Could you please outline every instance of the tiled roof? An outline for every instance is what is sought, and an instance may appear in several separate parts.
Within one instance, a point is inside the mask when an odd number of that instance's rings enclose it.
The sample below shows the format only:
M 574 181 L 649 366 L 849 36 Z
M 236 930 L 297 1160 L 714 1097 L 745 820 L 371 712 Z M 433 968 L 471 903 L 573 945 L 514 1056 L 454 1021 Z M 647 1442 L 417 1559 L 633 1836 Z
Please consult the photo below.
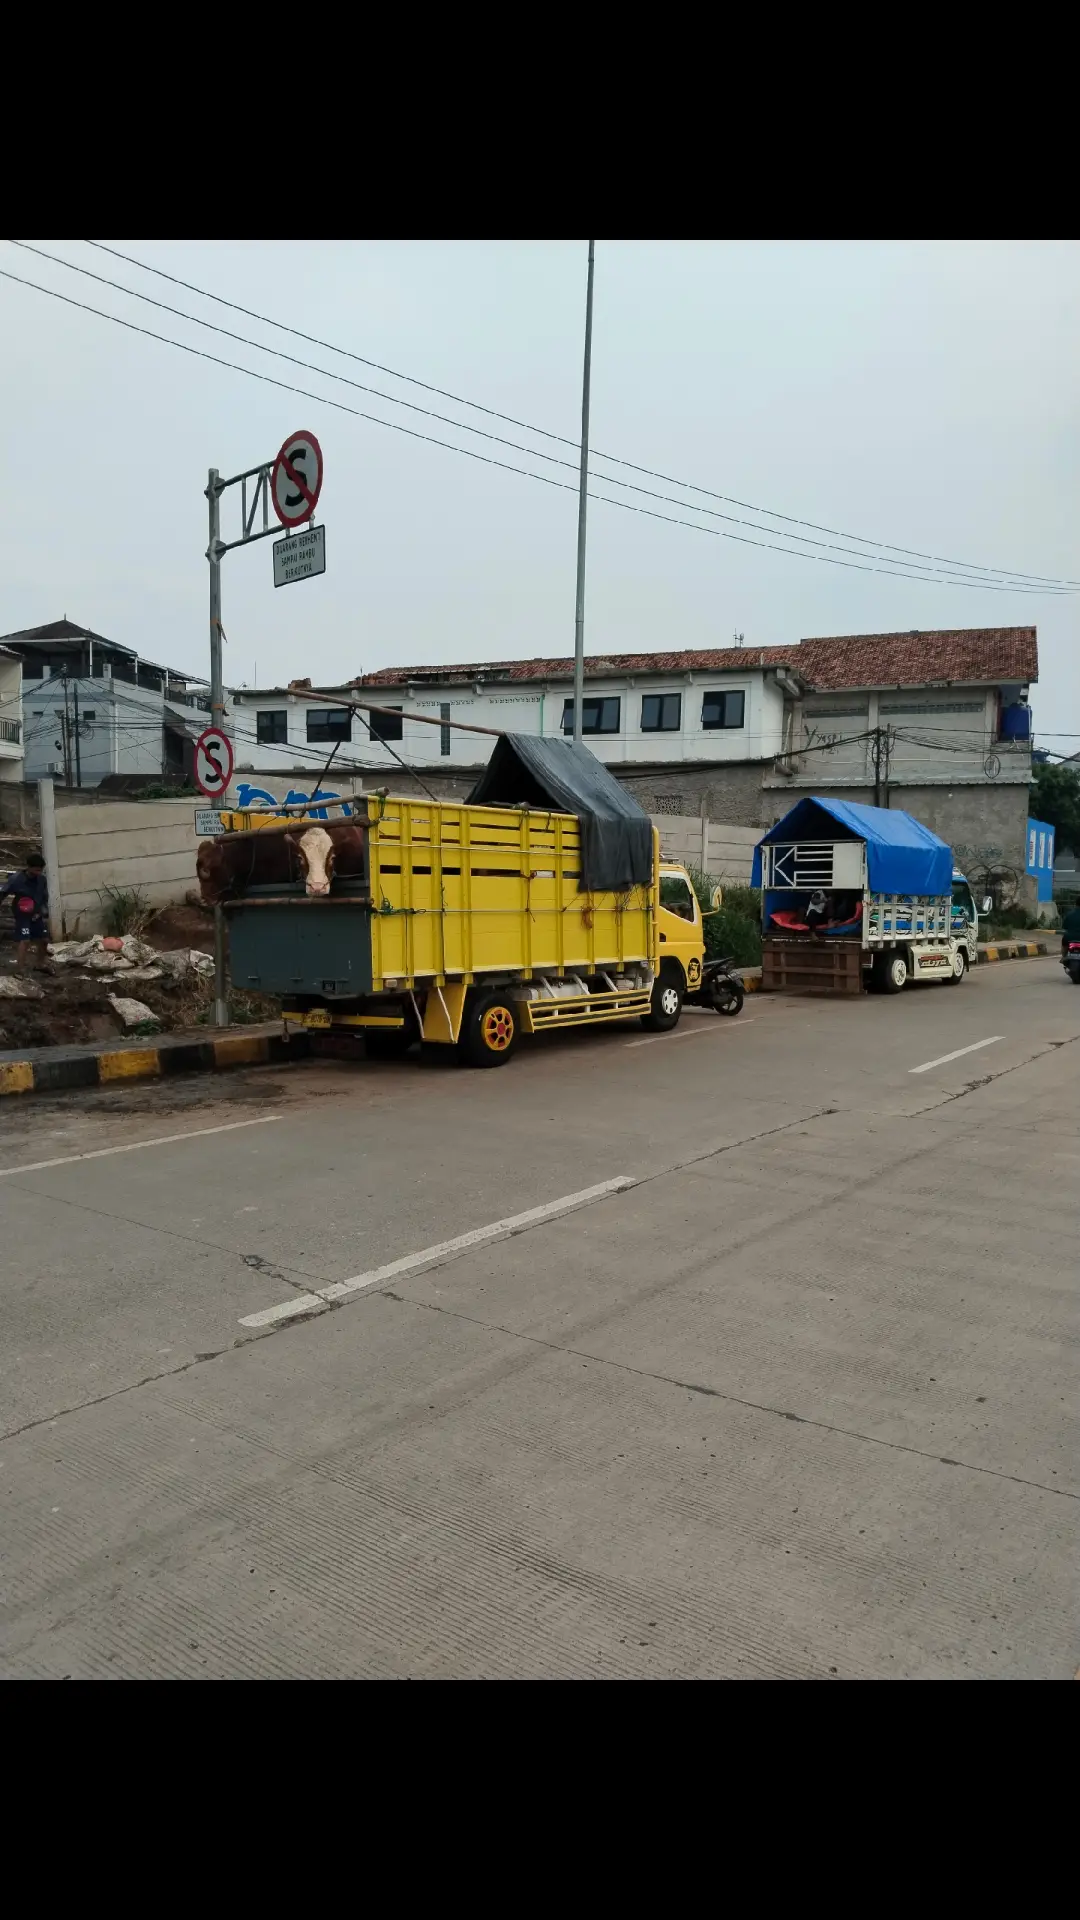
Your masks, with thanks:
M 793 652 L 801 674 L 817 689 L 834 691 L 842 689 L 926 685 L 938 682 L 1036 682 L 1039 673 L 1036 628 L 1015 628 L 943 630 L 804 639 Z
M 1039 677 L 1036 628 L 942 630 L 805 639 L 792 645 L 587 656 L 585 663 L 586 678 L 653 673 L 744 671 L 785 666 L 794 670 L 811 688 L 825 690 L 926 685 L 943 682 L 992 683 L 1004 681 L 1031 683 Z M 354 684 L 366 688 L 400 686 L 410 683 L 462 684 L 479 679 L 489 682 L 563 680 L 573 676 L 573 659 L 566 657 L 382 669 L 360 676 Z
M 676 673 L 686 671 L 735 671 L 790 664 L 797 648 L 775 646 L 586 656 L 585 669 L 587 677 L 641 673 Z M 359 677 L 355 684 L 365 686 L 397 686 L 429 680 L 441 683 L 476 681 L 530 681 L 573 677 L 574 658 L 542 658 L 459 665 L 383 668 Z

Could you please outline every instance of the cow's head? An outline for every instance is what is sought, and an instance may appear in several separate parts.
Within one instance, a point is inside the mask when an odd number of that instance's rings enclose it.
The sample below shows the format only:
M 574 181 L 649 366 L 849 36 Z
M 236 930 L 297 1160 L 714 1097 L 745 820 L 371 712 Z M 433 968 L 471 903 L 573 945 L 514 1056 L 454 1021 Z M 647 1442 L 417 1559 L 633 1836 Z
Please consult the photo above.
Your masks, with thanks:
M 330 835 L 324 827 L 311 827 L 302 834 L 296 842 L 305 876 L 306 895 L 313 896 L 329 895 L 334 863 L 334 846 Z

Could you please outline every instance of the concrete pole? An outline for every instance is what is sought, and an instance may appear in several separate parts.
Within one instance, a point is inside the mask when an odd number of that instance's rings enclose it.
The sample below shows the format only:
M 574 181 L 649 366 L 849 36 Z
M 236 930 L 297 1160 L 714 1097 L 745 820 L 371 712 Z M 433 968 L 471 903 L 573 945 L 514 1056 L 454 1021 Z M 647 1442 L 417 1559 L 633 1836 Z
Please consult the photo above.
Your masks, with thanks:
M 573 705 L 573 738 L 575 743 L 581 743 L 584 672 L 584 618 L 587 503 L 594 263 L 594 240 L 589 241 L 582 402 L 582 417 L 577 541 L 574 690 Z
M 209 567 L 210 661 L 211 673 L 211 726 L 224 728 L 225 715 L 223 676 L 221 606 L 220 494 L 223 490 L 218 469 L 209 469 L 206 496 L 209 505 L 208 520 L 209 538 L 207 552 Z M 223 910 L 220 904 L 214 908 L 215 1015 L 215 1024 L 219 1029 L 229 1025 L 225 949 L 225 928 Z
M 54 783 L 52 777 L 38 780 L 39 811 L 42 852 L 45 861 L 49 903 L 48 921 L 50 938 L 54 943 L 64 939 L 64 923 L 56 829 Z

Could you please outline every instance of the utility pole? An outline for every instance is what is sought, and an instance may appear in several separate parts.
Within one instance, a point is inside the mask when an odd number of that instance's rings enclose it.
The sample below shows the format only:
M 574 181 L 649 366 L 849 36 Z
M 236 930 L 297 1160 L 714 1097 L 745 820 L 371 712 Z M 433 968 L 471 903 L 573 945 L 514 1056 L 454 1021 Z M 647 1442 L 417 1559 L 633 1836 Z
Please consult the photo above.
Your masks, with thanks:
M 73 684 L 74 738 L 75 760 L 75 781 L 77 788 L 81 789 L 81 762 L 78 678 L 76 677 Z
M 594 240 L 589 240 L 582 401 L 582 418 L 577 540 L 573 737 L 575 744 L 581 744 L 584 677 L 584 628 L 586 528 L 588 472 L 594 262 Z
M 218 469 L 208 470 L 208 545 L 211 691 L 210 700 L 210 725 L 225 730 L 225 712 L 223 678 L 221 603 L 221 563 L 224 550 L 220 538 L 220 499 L 223 489 Z M 215 1024 L 219 1029 L 228 1026 L 229 1018 L 226 978 L 225 927 L 222 905 L 214 907 Z
M 871 750 L 874 773 L 874 805 L 878 807 L 889 808 L 889 781 L 891 750 L 891 728 L 878 726 L 873 731 L 871 738 Z
M 64 707 L 61 721 L 64 763 L 65 785 L 69 791 L 72 786 L 71 751 L 71 726 L 69 708 L 68 676 L 65 671 L 62 677 Z

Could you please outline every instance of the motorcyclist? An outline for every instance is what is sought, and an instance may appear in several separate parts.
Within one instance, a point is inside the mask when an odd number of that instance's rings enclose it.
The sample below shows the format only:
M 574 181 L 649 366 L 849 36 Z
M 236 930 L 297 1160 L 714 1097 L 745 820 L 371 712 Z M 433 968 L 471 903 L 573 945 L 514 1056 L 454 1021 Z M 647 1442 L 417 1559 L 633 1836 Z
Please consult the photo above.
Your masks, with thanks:
M 1080 941 L 1080 901 L 1064 917 L 1061 924 L 1062 942 L 1062 957 L 1064 958 L 1071 942 Z

